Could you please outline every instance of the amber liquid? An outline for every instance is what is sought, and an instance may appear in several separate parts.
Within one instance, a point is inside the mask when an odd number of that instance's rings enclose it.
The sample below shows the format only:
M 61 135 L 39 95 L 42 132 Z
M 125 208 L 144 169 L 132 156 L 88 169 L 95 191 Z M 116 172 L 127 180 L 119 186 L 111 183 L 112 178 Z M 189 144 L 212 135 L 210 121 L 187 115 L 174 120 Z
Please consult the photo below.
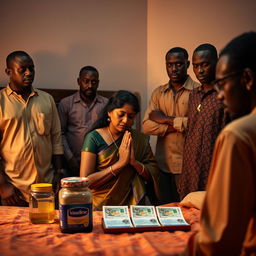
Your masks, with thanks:
M 54 223 L 55 216 L 54 201 L 52 198 L 48 199 L 45 199 L 37 198 L 37 201 L 35 198 L 31 198 L 30 202 L 29 217 L 32 223 L 37 224 L 43 224 Z
M 40 213 L 34 213 L 30 212 L 29 215 L 29 217 L 32 223 L 35 224 L 47 224 L 54 223 L 55 215 L 55 211 L 50 211 L 52 212 Z

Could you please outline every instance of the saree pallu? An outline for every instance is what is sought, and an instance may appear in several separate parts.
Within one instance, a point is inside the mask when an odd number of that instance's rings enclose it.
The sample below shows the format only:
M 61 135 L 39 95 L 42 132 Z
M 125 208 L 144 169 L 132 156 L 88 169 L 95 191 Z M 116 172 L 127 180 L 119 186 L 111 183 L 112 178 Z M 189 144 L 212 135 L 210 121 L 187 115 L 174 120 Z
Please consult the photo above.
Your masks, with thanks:
M 149 142 L 149 136 L 132 129 L 131 134 L 133 139 L 135 159 L 144 165 L 151 175 L 151 181 L 145 181 L 130 164 L 122 168 L 117 176 L 114 176 L 99 188 L 91 190 L 93 197 L 93 204 L 94 210 L 101 210 L 103 205 L 133 205 L 144 204 L 146 195 L 149 197 L 152 204 L 156 204 L 159 197 L 159 170 L 151 149 Z M 116 141 L 116 145 L 113 143 L 97 154 L 97 172 L 109 167 L 118 161 L 118 150 L 116 146 L 120 147 L 122 138 L 120 138 Z

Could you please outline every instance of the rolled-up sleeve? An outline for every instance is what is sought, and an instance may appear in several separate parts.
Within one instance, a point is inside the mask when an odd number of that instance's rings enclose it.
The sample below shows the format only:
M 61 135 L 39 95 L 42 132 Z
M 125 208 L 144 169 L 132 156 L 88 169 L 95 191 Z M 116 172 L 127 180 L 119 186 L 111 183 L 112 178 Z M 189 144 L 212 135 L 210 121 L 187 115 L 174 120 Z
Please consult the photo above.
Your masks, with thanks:
M 179 132 L 185 132 L 185 131 L 187 127 L 188 118 L 186 117 L 175 117 L 173 121 L 173 127 Z

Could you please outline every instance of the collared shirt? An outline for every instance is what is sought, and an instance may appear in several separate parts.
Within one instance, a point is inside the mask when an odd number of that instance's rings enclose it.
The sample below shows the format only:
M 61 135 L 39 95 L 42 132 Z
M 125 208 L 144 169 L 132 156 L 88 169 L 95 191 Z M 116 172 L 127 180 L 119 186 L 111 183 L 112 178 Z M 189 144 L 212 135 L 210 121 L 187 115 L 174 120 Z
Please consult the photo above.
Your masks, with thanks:
M 79 163 L 80 161 L 80 156 L 85 134 L 86 134 L 93 124 L 98 118 L 100 111 L 104 108 L 108 101 L 108 99 L 102 96 L 97 95 L 94 100 L 89 107 L 80 97 L 80 93 L 79 91 L 74 94 L 61 100 L 58 106 L 59 115 L 61 123 L 62 134 L 62 138 L 64 149 L 64 154 L 67 160 L 75 157 Z
M 191 237 L 188 247 L 186 251 L 186 255 L 250 255 L 256 255 L 256 128 L 256 107 L 251 114 L 238 119 L 226 126 L 220 134 L 216 142 L 211 167 L 207 188 L 206 195 L 203 205 L 200 222 L 201 226 L 200 230 L 196 235 Z
M 177 174 L 181 173 L 182 161 L 184 138 L 184 132 L 187 125 L 188 100 L 190 91 L 200 85 L 194 81 L 189 77 L 189 76 L 184 84 L 179 90 L 175 92 L 170 88 L 169 84 L 163 85 L 155 89 L 152 94 L 150 102 L 145 114 L 142 124 L 143 129 L 146 134 L 154 135 L 158 136 L 156 148 L 156 157 L 159 166 L 162 171 Z M 173 133 L 166 133 L 168 128 L 168 124 L 160 124 L 149 119 L 149 113 L 154 110 L 161 110 L 165 115 L 170 116 L 174 116 L 174 128 L 178 131 Z
M 47 93 L 33 88 L 29 97 L 26 101 L 8 86 L 0 91 L 0 154 L 3 167 L 9 181 L 22 192 L 28 201 L 30 185 L 34 183 L 43 182 L 51 183 L 53 178 L 53 171 L 51 161 L 53 155 L 63 154 L 63 150 L 61 140 L 61 129 L 57 110 L 53 98 Z

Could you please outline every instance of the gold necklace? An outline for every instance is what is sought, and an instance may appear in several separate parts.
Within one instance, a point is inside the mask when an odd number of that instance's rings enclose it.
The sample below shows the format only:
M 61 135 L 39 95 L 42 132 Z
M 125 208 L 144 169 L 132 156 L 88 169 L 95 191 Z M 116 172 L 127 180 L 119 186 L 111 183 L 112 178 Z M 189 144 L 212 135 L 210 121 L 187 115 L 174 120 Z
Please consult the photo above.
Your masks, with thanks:
M 115 146 L 117 150 L 117 157 L 119 157 L 119 148 L 116 143 L 112 134 L 109 128 L 110 127 L 107 127 L 108 131 Z

